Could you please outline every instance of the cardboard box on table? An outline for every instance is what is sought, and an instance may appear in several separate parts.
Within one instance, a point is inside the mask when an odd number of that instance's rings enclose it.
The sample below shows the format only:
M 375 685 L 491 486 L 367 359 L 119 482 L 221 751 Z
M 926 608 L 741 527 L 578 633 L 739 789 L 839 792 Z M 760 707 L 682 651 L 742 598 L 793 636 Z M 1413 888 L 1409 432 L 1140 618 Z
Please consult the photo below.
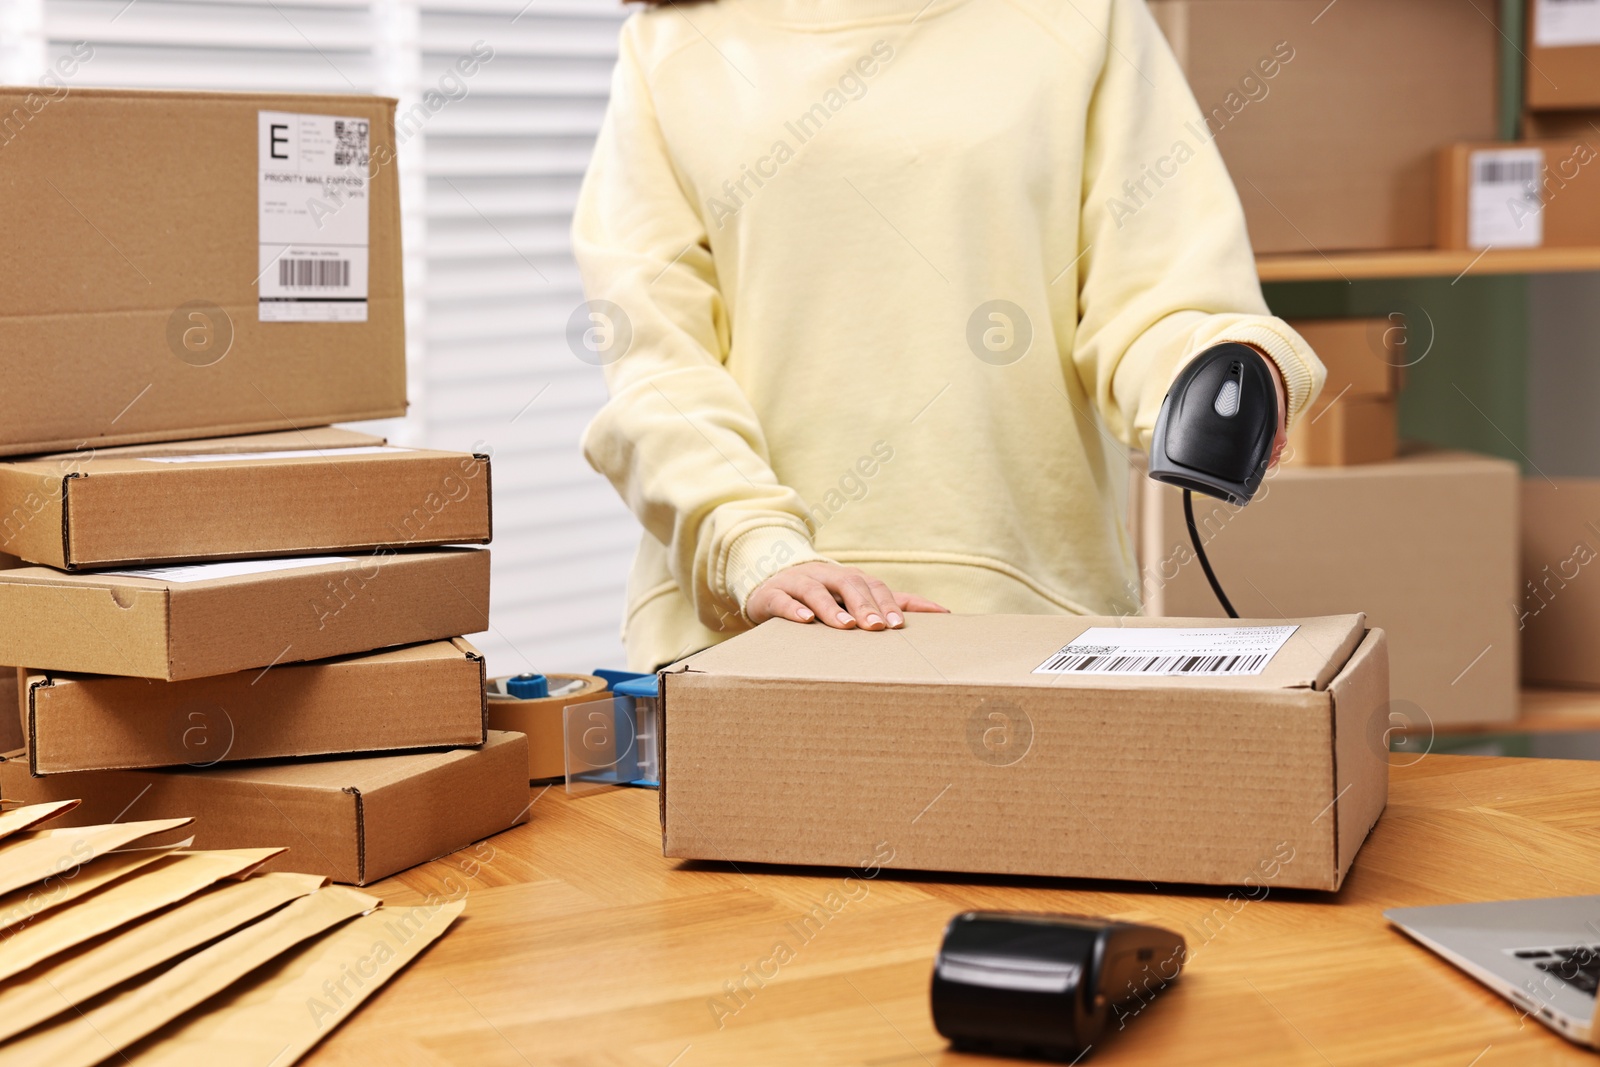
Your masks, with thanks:
M 466 641 L 460 639 L 179 682 L 41 671 L 24 672 L 20 710 L 32 774 L 187 765 L 202 766 L 246 760 L 480 745 L 487 734 L 483 657 Z
M 1204 128 L 1170 130 L 1170 140 L 1197 152 L 1215 141 L 1239 191 L 1254 248 L 1261 254 L 1432 247 L 1434 208 L 1433 154 L 1443 143 L 1494 138 L 1497 127 L 1497 58 L 1500 41 L 1492 10 L 1468 0 L 1341 0 L 1330 7 L 1326 0 L 1152 0 L 1149 7 L 1167 35 L 1207 120 Z
M 494 731 L 482 747 L 426 753 L 260 763 L 197 769 L 93 771 L 31 777 L 22 752 L 0 758 L 0 796 L 9 802 L 34 803 L 76 798 L 84 803 L 53 821 L 52 826 L 94 825 L 122 817 L 129 820 L 165 818 L 169 812 L 201 813 L 193 824 L 167 836 L 174 840 L 193 834 L 196 850 L 288 846 L 289 850 L 262 868 L 320 874 L 341 882 L 364 885 L 461 848 L 527 820 L 529 808 L 526 742 L 522 735 Z
M 1280 468 L 1270 473 L 1255 501 L 1242 510 L 1199 495 L 1193 500 L 1201 538 L 1221 583 L 1241 615 L 1262 618 L 1361 611 L 1389 636 L 1396 725 L 1495 723 L 1515 719 L 1518 703 L 1517 621 L 1510 604 L 1516 599 L 1519 472 L 1511 462 L 1469 453 L 1426 450 L 1390 462 L 1331 468 Z M 1150 481 L 1139 462 L 1133 471 L 1142 600 L 1148 615 L 1219 617 L 1223 614 L 1190 547 L 1179 490 Z
M 896 634 L 869 634 L 772 621 L 667 668 L 661 676 L 662 817 L 665 855 L 677 858 L 1158 881 L 1337 889 L 1387 798 L 1387 645 L 1359 616 L 1289 620 L 1299 627 L 1258 674 L 1220 677 L 1032 673 L 1090 627 L 1234 627 L 1251 624 L 1058 616 L 914 616 Z
M 1521 580 L 1510 608 L 1520 631 L 1524 680 L 1533 684 L 1600 687 L 1600 564 L 1600 479 L 1530 477 L 1522 483 Z
M 487 543 L 491 536 L 491 488 L 488 456 L 386 446 L 382 438 L 327 427 L 310 430 L 117 447 L 0 462 L 0 547 L 29 561 L 65 569 L 141 563 L 314 554 L 384 547 Z
M 1600 139 L 1600 130 L 1586 127 L 1583 135 L 1565 138 L 1511 142 L 1480 142 L 1442 147 L 1438 159 L 1438 243 L 1441 248 L 1464 249 L 1519 247 L 1600 247 L 1600 151 L 1589 142 Z M 1473 227 L 1474 185 L 1479 184 L 1481 205 L 1490 215 Z M 1488 177 L 1499 179 L 1489 186 L 1483 184 Z
M 1600 12 L 1590 3 L 1559 0 L 1530 0 L 1526 6 L 1528 30 L 1525 76 L 1525 103 L 1528 108 L 1538 109 L 1600 108 Z
M 0 115 L 7 115 L 0 171 L 8 211 L 0 283 L 0 456 L 249 432 L 403 415 L 406 407 L 401 237 L 392 100 L 367 96 L 75 89 L 49 97 L 36 88 L 0 88 Z
M 21 663 L 38 670 L 120 675 L 178 681 L 475 633 L 487 627 L 489 604 L 489 550 L 459 548 L 416 551 L 381 551 L 362 556 L 239 561 L 144 569 L 140 574 L 109 572 L 68 573 L 39 566 L 0 571 L 0 662 Z

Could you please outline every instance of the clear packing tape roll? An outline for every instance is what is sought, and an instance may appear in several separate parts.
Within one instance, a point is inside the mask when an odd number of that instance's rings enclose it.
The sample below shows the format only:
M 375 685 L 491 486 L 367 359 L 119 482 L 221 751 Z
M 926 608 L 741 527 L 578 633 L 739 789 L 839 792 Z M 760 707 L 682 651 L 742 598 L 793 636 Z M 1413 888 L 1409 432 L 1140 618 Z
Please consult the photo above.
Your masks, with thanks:
M 656 722 L 657 676 L 616 673 L 609 679 L 586 675 L 548 675 L 550 696 L 518 697 L 509 692 L 516 680 L 496 677 L 488 685 L 490 728 L 523 732 L 529 739 L 530 781 L 564 779 L 568 794 L 580 795 L 598 790 L 628 786 L 659 787 L 659 769 Z
M 489 729 L 524 733 L 528 739 L 530 780 L 562 778 L 566 773 L 564 708 L 599 701 L 610 701 L 613 697 L 605 680 L 596 675 L 547 675 L 552 696 L 528 699 L 510 696 L 505 689 L 506 678 L 491 679 L 487 687 Z M 571 688 L 573 683 L 580 683 L 576 689 Z

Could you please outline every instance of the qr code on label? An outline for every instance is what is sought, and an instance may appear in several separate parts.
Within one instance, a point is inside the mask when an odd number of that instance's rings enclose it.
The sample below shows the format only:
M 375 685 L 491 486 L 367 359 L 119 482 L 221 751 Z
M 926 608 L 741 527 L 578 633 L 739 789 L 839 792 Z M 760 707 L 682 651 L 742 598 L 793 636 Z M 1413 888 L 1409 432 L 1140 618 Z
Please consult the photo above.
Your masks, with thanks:
M 344 167 L 355 166 L 366 167 L 369 161 L 369 123 L 365 121 L 334 120 L 334 130 L 337 143 L 335 147 L 334 158 L 335 165 Z

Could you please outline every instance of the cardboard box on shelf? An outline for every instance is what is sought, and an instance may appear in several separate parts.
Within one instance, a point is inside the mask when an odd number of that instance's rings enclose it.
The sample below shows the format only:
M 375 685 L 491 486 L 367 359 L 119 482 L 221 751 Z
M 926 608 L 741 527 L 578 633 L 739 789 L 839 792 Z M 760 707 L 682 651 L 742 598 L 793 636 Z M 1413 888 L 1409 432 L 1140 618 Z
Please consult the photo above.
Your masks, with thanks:
M 79 89 L 51 94 L 27 88 L 0 88 L 0 114 L 8 116 L 0 158 L 0 183 L 10 204 L 0 276 L 0 456 L 285 428 L 403 415 L 406 405 L 400 214 L 392 100 L 365 96 Z
M 1354 397 L 1346 395 L 1339 399 L 1336 394 L 1314 406 L 1291 427 L 1282 462 L 1290 466 L 1345 466 L 1383 462 L 1395 459 L 1398 453 L 1398 406 L 1394 397 L 1380 396 Z
M 236 561 L 123 571 L 69 573 L 36 566 L 0 572 L 0 662 L 21 663 L 38 670 L 120 675 L 178 681 L 476 633 L 487 627 L 489 604 L 489 550 L 459 548 L 399 552 L 385 549 L 365 556 Z
M 673 665 L 661 677 L 662 820 L 667 857 L 719 860 L 1325 889 L 1337 889 L 1387 800 L 1387 652 L 1384 638 L 1356 616 L 1261 623 L 1042 616 L 915 615 L 895 638 L 773 621 Z M 1107 662 L 1247 666 L 1258 674 L 1039 673 L 1039 667 L 1072 668 L 1092 656 Z M 1064 646 L 1092 645 L 1081 658 Z
M 1562 0 L 1532 0 L 1527 5 L 1528 39 L 1525 78 L 1525 103 L 1530 109 L 1600 108 L 1600 10 L 1592 3 L 1573 3 Z
M 1311 346 L 1328 371 L 1323 392 L 1324 400 L 1343 395 L 1347 398 L 1393 397 L 1401 386 L 1401 370 L 1409 361 L 1406 351 L 1407 333 L 1403 319 L 1354 317 L 1335 319 L 1296 319 L 1288 322 Z
M 484 455 L 386 446 L 382 438 L 333 428 L 132 446 L 50 455 L 0 463 L 0 547 L 32 562 L 63 568 L 299 554 L 489 542 L 491 535 L 490 460 Z
M 1195 152 L 1214 139 L 1238 187 L 1254 248 L 1261 253 L 1432 247 L 1434 211 L 1433 152 L 1444 143 L 1492 138 L 1496 134 L 1498 30 L 1481 6 L 1459 0 L 1343 0 L 1330 10 L 1325 0 L 1152 0 L 1150 7 L 1171 43 L 1205 116 L 1205 127 L 1172 131 Z
M 1251 617 L 1298 616 L 1360 611 L 1387 633 L 1392 650 L 1392 686 L 1397 724 L 1414 726 L 1505 722 L 1517 716 L 1519 674 L 1516 619 L 1508 605 L 1516 598 L 1519 471 L 1514 464 L 1497 458 L 1459 452 L 1431 451 L 1404 455 L 1393 462 L 1334 468 L 1284 467 L 1271 472 L 1254 502 L 1242 509 L 1196 496 L 1196 519 L 1209 558 L 1236 609 Z M 1151 482 L 1136 463 L 1133 492 L 1141 497 L 1135 541 L 1141 566 L 1140 594 L 1151 616 L 1219 616 L 1223 615 L 1193 553 L 1183 518 L 1181 491 Z
M 1522 139 L 1533 141 L 1552 140 L 1586 144 L 1589 148 L 1600 154 L 1600 106 L 1587 110 L 1532 112 L 1523 112 L 1521 124 Z
M 1442 147 L 1438 156 L 1439 208 L 1437 227 L 1439 247 L 1458 249 L 1529 247 L 1600 247 L 1600 152 L 1581 137 L 1515 142 L 1482 142 Z
M 1531 477 L 1522 483 L 1521 580 L 1510 608 L 1520 631 L 1524 681 L 1531 684 L 1600 687 L 1600 567 L 1594 566 L 1600 558 L 1600 479 Z
M 91 771 L 32 778 L 21 752 L 0 758 L 0 797 L 25 804 L 72 798 L 84 803 L 53 821 L 52 826 L 90 825 L 119 819 L 157 819 L 170 812 L 200 813 L 194 824 L 155 840 L 176 840 L 193 835 L 193 848 L 204 850 L 288 845 L 289 850 L 261 868 L 325 875 L 339 882 L 364 885 L 457 850 L 527 820 L 530 807 L 525 739 L 519 734 L 492 731 L 481 748 L 428 753 L 249 764 L 201 769 Z
M 202 766 L 247 760 L 482 745 L 486 732 L 483 658 L 467 641 L 456 639 L 332 659 L 179 682 L 38 671 L 24 672 L 21 713 L 30 768 L 33 774 L 188 765 Z

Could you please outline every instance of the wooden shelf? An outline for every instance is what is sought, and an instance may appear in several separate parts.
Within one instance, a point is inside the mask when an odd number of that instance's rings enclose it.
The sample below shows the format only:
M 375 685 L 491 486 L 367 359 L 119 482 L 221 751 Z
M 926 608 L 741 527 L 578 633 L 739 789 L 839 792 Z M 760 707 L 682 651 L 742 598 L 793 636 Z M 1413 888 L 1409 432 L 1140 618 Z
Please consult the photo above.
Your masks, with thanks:
M 1258 255 L 1258 272 L 1263 282 L 1317 281 L 1420 277 L 1456 277 L 1470 275 L 1600 271 L 1600 248 L 1491 249 L 1486 252 L 1427 249 L 1396 251 Z

